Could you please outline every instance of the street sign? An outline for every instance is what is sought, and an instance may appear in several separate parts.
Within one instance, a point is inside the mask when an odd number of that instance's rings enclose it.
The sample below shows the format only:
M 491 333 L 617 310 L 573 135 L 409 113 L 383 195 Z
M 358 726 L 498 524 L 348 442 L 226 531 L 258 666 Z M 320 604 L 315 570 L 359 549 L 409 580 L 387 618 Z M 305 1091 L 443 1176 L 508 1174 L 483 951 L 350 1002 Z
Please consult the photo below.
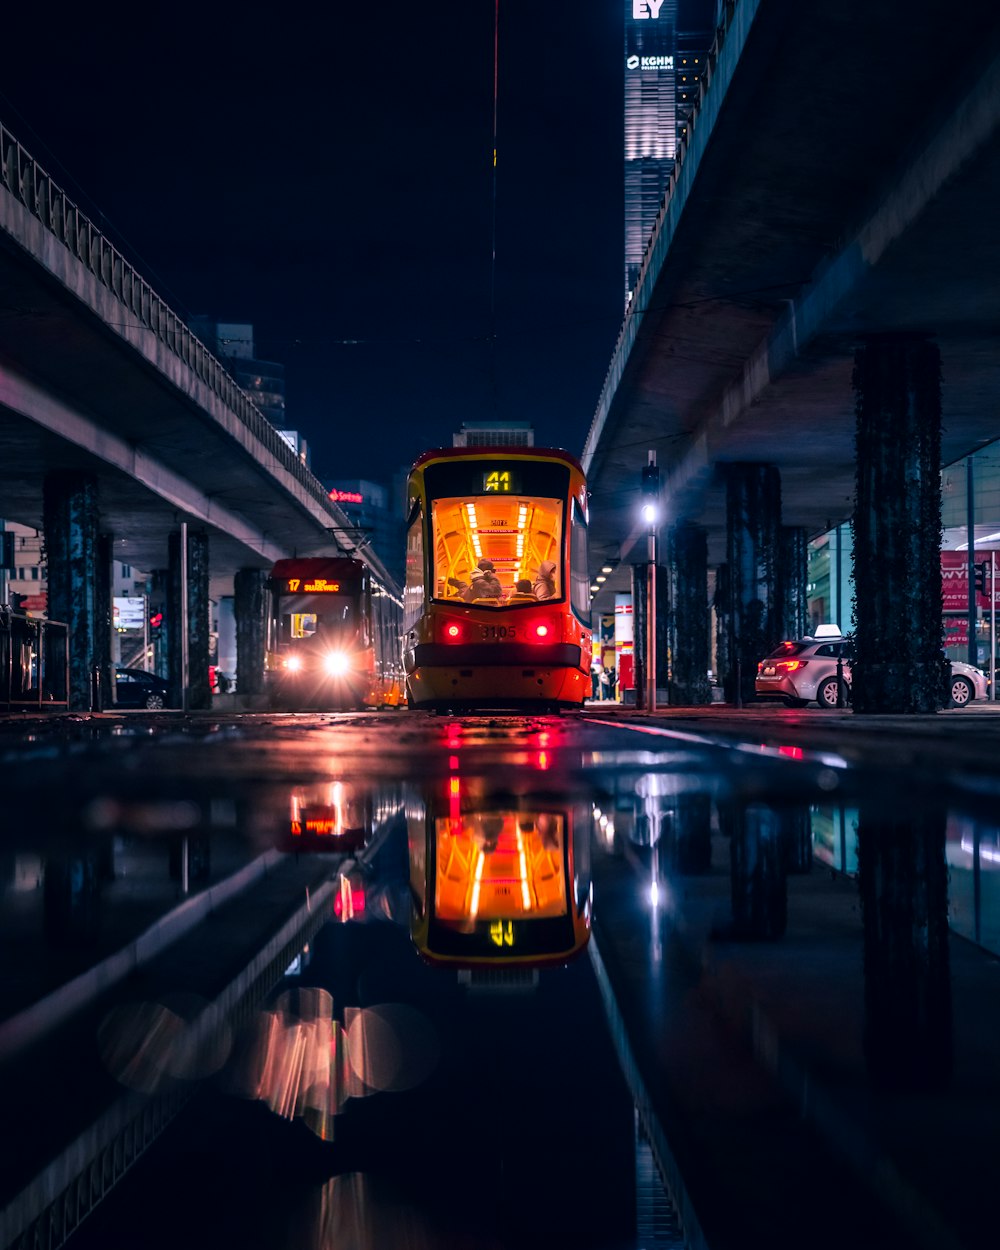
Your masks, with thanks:
M 143 630 L 145 621 L 146 601 L 145 596 L 131 597 L 117 597 L 113 598 L 113 624 L 116 629 L 129 630 Z

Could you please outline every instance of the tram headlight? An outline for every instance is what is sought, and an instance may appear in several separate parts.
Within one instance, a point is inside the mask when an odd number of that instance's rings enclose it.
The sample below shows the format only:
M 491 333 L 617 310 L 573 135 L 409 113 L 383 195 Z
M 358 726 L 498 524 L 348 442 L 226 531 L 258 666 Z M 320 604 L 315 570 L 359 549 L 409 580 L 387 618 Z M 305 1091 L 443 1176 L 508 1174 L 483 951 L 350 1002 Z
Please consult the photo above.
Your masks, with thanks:
M 350 666 L 348 656 L 342 652 L 330 652 L 324 658 L 324 668 L 327 674 L 334 676 L 344 676 L 348 671 Z
M 301 670 L 302 666 L 302 661 L 300 657 L 296 655 L 285 657 L 283 664 L 284 668 L 291 672 L 297 672 Z

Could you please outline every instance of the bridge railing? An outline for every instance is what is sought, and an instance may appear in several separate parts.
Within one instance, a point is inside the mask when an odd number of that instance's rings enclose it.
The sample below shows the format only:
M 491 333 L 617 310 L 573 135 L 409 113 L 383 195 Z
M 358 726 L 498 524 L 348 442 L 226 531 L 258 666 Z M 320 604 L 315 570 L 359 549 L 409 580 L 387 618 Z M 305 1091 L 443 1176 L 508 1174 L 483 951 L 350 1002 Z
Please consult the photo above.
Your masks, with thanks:
M 323 503 L 333 519 L 340 519 L 338 511 L 332 509 L 326 490 L 222 365 L 75 204 L 66 195 L 6 128 L 0 123 L 0 183 L 103 284 L 136 319 L 137 328 L 145 328 L 172 351 L 237 415 L 253 436 L 288 470 L 309 494 Z

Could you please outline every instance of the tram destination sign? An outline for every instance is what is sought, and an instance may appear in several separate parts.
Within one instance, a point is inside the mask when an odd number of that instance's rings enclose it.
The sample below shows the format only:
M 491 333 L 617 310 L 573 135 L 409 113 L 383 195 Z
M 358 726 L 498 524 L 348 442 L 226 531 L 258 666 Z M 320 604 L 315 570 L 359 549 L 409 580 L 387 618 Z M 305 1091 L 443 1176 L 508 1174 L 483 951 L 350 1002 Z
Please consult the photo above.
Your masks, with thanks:
M 312 594 L 339 593 L 341 586 L 340 582 L 321 578 L 306 579 L 294 577 L 286 579 L 285 586 L 286 592 L 292 594 L 307 593 Z

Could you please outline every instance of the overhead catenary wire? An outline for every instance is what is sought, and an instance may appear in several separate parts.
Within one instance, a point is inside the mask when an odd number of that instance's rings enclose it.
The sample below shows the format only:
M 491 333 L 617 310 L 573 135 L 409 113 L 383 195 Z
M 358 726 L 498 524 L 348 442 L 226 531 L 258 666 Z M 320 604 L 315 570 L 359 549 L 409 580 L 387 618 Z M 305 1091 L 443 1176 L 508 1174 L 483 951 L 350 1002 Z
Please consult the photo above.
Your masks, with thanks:
M 492 151 L 491 186 L 491 258 L 490 281 L 490 370 L 494 415 L 497 416 L 498 400 L 496 349 L 497 343 L 496 310 L 496 255 L 497 221 L 498 109 L 499 81 L 498 70 L 499 62 L 499 0 L 494 0 L 493 66 Z

